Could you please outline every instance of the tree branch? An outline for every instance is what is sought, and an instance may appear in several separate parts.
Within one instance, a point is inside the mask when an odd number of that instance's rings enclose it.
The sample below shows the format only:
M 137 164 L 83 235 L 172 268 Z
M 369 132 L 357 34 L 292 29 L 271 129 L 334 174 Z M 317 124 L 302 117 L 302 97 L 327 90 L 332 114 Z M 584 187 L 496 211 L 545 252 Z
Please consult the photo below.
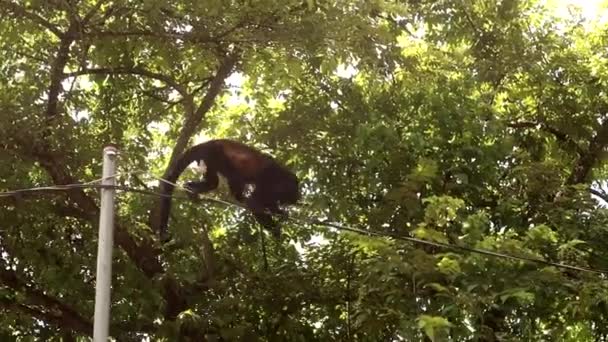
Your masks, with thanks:
M 477 36 L 477 39 L 480 39 L 484 32 L 478 28 L 478 27 L 474 22 L 471 17 L 470 14 L 465 6 L 466 6 L 465 4 L 462 9 L 465 15 L 465 19 L 466 19 L 469 25 L 473 30 Z
M 554 135 L 557 140 L 567 144 L 575 150 L 579 155 L 584 155 L 585 151 L 576 141 L 566 134 L 549 125 L 545 123 L 536 122 L 530 121 L 520 121 L 518 122 L 508 123 L 507 126 L 513 128 L 538 128 Z
M 145 95 L 160 102 L 162 102 L 168 105 L 167 109 L 168 109 L 184 101 L 183 98 L 179 100 L 173 101 L 156 94 L 153 90 L 149 90 L 141 89 L 140 91 Z
M 173 165 L 179 156 L 185 149 L 190 139 L 193 135 L 206 114 L 212 107 L 216 98 L 222 89 L 225 80 L 231 73 L 238 59 L 238 53 L 234 52 L 225 57 L 225 58 L 221 63 L 215 75 L 209 84 L 208 89 L 203 99 L 201 104 L 194 113 L 187 114 L 181 131 L 172 152 L 167 172 L 172 169 Z
M 61 40 L 59 50 L 51 68 L 51 83 L 49 87 L 49 92 L 46 113 L 47 118 L 51 118 L 57 115 L 58 98 L 61 91 L 61 83 L 66 76 L 63 71 L 68 61 L 70 46 L 78 35 L 79 25 L 77 21 L 72 20 L 68 32 L 60 34 Z M 115 232 L 116 242 L 142 271 L 150 278 L 156 274 L 163 272 L 163 267 L 157 259 L 158 253 L 152 248 L 152 244 L 148 241 L 139 245 L 124 227 L 116 225 Z M 75 184 L 75 180 L 63 166 L 63 162 L 54 154 L 46 141 L 42 141 L 31 148 L 30 154 L 37 159 L 53 180 L 55 184 Z M 85 69 L 71 74 L 75 76 L 86 73 L 126 73 L 137 74 L 161 80 L 172 86 L 179 92 L 188 96 L 184 88 L 167 76 L 151 72 L 142 68 L 108 68 L 106 69 Z M 90 220 L 94 222 L 98 214 L 99 210 L 94 200 L 81 189 L 71 189 L 66 192 L 69 198 L 76 204 L 78 208 L 88 215 Z M 25 148 L 31 144 L 25 141 L 20 144 Z M 48 128 L 45 132 L 49 132 Z
M 127 229 L 119 224 L 115 224 L 115 238 L 117 245 L 121 247 L 131 259 L 145 275 L 151 278 L 155 275 L 165 271 L 157 258 L 159 252 L 152 248 L 150 241 L 146 241 L 140 245 L 138 245 Z M 55 184 L 74 184 L 78 182 L 61 166 L 66 165 L 60 159 L 39 146 L 35 146 L 33 151 L 29 153 L 39 161 L 42 167 L 51 177 Z M 66 192 L 69 199 L 75 203 L 79 209 L 87 215 L 90 222 L 97 225 L 99 209 L 94 200 L 90 197 L 81 189 L 71 189 Z
M 97 12 L 101 7 L 103 4 L 107 2 L 107 0 L 99 0 L 87 13 L 83 19 L 82 21 L 83 25 L 85 25 L 90 22 L 90 21 Z
M 45 115 L 47 120 L 54 119 L 58 114 L 58 110 L 59 96 L 62 90 L 63 71 L 69 60 L 70 47 L 77 37 L 80 25 L 76 18 L 70 15 L 70 24 L 68 30 L 64 33 L 62 33 L 58 50 L 54 60 L 51 66 L 50 79 L 50 84 L 48 90 L 48 95 L 47 106 Z M 44 132 L 44 136 L 48 136 L 51 132 L 51 127 L 47 126 Z
M 77 311 L 55 298 L 49 296 L 22 281 L 15 272 L 7 270 L 4 266 L 0 270 L 0 281 L 6 286 L 17 292 L 22 292 L 25 296 L 27 301 L 33 305 L 41 308 L 37 309 L 25 304 L 19 303 L 15 300 L 11 300 L 4 298 L 0 298 L 0 304 L 7 305 L 16 308 L 26 313 L 39 318 L 47 322 L 52 323 L 61 328 L 67 327 L 71 329 L 91 336 L 93 328 L 91 322 L 81 316 Z
M 184 124 L 173 150 L 169 164 L 165 173 L 172 169 L 173 165 L 183 150 L 208 111 L 210 110 L 214 103 L 215 99 L 222 89 L 225 80 L 232 71 L 237 61 L 238 57 L 238 53 L 234 53 L 227 56 L 221 63 L 216 74 L 210 82 L 208 89 L 198 109 L 194 112 L 194 105 L 191 97 L 189 102 L 185 103 L 186 111 Z M 165 310 L 165 317 L 170 320 L 174 320 L 177 316 L 186 306 L 186 302 L 183 296 L 180 295 L 181 288 L 173 278 L 168 276 L 164 283 L 164 297 L 167 303 Z M 157 218 L 153 213 L 151 219 L 153 227 L 158 226 Z M 157 212 L 159 210 L 153 210 L 152 213 Z
M 37 14 L 29 12 L 23 7 L 9 0 L 0 0 L 0 4 L 5 8 L 12 13 L 17 16 L 26 18 L 43 27 L 51 31 L 55 35 L 61 39 L 64 35 L 59 28 L 55 26 L 51 23 Z
M 158 80 L 170 86 L 180 93 L 181 97 L 188 98 L 190 96 L 185 87 L 171 77 L 164 74 L 153 72 L 141 67 L 110 67 L 106 68 L 91 68 L 63 74 L 64 78 L 81 76 L 82 75 L 135 75 L 144 76 L 149 78 Z
M 63 70 L 68 61 L 70 46 L 73 41 L 74 40 L 65 38 L 61 40 L 59 49 L 56 57 L 51 67 L 50 84 L 48 91 L 48 99 L 46 111 L 46 118 L 52 118 L 56 116 L 58 111 L 58 98 L 61 91 L 63 77 L 62 79 Z
M 598 130 L 595 136 L 590 142 L 588 150 L 582 154 L 576 163 L 571 174 L 566 183 L 570 185 L 584 183 L 601 156 L 602 152 L 608 145 L 608 120 L 605 120 Z
M 20 311 L 26 314 L 39 319 L 47 323 L 52 324 L 63 330 L 68 329 L 92 336 L 92 324 L 90 330 L 80 324 L 75 325 L 70 319 L 67 319 L 60 314 L 56 314 L 36 309 L 24 304 L 19 303 L 15 300 L 4 298 L 0 298 L 0 305 L 10 311 Z
M 133 30 L 131 31 L 93 31 L 87 32 L 87 36 L 90 36 L 100 38 L 108 37 L 112 38 L 121 37 L 151 37 L 170 40 L 172 43 L 177 39 L 194 43 L 217 43 L 217 39 L 201 33 L 196 33 L 162 32 L 158 32 L 147 30 Z
M 574 166 L 572 171 L 565 184 L 570 185 L 584 183 L 587 179 L 593 168 L 599 160 L 603 150 L 608 146 L 608 119 L 599 128 L 595 136 L 591 141 L 588 149 L 583 149 L 579 144 L 566 134 L 546 124 L 526 121 L 507 124 L 509 127 L 518 128 L 535 128 L 539 127 L 553 134 L 557 140 L 564 142 L 573 147 L 579 156 Z M 608 194 L 589 188 L 590 193 L 607 202 L 608 202 Z
M 592 194 L 599 198 L 608 204 L 608 193 L 594 189 L 591 188 L 590 190 L 591 194 Z

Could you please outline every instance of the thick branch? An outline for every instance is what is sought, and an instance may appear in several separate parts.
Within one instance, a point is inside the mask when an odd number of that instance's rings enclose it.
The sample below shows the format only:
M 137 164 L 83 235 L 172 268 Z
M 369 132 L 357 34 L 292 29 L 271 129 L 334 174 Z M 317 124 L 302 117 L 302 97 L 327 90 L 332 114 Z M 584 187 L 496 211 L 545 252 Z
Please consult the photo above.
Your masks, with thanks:
M 104 38 L 105 37 L 146 37 L 163 38 L 167 38 L 172 40 L 185 38 L 183 34 L 175 33 L 158 32 L 147 30 L 118 31 L 111 31 L 92 31 L 86 34 L 89 36 Z
M 83 25 L 84 25 L 90 22 L 90 21 L 93 17 L 99 10 L 103 4 L 107 2 L 107 0 L 98 0 L 96 4 L 89 10 L 85 16 L 82 21 Z
M 16 300 L 12 300 L 5 298 L 0 298 L 0 306 L 12 311 L 20 311 L 26 314 L 41 320 L 49 324 L 52 324 L 61 329 L 68 329 L 92 336 L 92 324 L 89 328 L 82 323 L 76 323 L 69 318 L 65 317 L 61 314 L 56 314 L 33 308 L 27 305 L 18 303 Z
M 62 167 L 63 161 L 53 154 L 49 153 L 43 146 L 36 146 L 31 153 L 39 162 L 42 167 L 49 173 L 55 184 L 61 185 L 68 184 L 74 184 L 78 182 Z M 72 189 L 67 191 L 70 198 L 77 204 L 79 208 L 89 213 L 93 216 L 98 212 L 98 208 L 94 201 L 81 189 Z
M 201 273 L 200 284 L 204 284 L 207 286 L 213 283 L 215 279 L 215 274 L 217 267 L 217 262 L 215 256 L 215 251 L 207 230 L 203 225 L 202 234 L 201 256 L 203 260 L 205 269 Z
M 84 69 L 77 71 L 63 74 L 63 78 L 74 77 L 82 75 L 139 75 L 158 80 L 170 86 L 180 93 L 185 99 L 190 97 L 185 87 L 169 76 L 151 71 L 141 67 L 111 67 L 105 68 Z
M 62 86 L 62 79 L 63 71 L 69 59 L 70 45 L 76 40 L 79 24 L 73 19 L 70 20 L 70 25 L 67 31 L 63 32 L 52 24 L 36 14 L 31 13 L 22 7 L 9 1 L 1 1 L 3 5 L 16 15 L 25 17 L 35 22 L 48 29 L 60 38 L 59 48 L 56 56 L 51 66 L 50 84 L 48 91 L 48 98 L 46 112 L 47 119 L 53 118 L 57 115 L 58 109 L 58 99 Z M 49 130 L 44 131 L 48 134 Z
M 567 181 L 567 184 L 575 184 L 584 183 L 587 179 L 593 168 L 599 160 L 603 150 L 608 146 L 608 120 L 606 120 L 600 127 L 595 136 L 590 143 L 589 148 L 584 154 L 582 154 L 576 163 L 570 176 Z
M 202 121 L 204 117 L 212 107 L 216 98 L 222 89 L 225 80 L 231 73 L 238 59 L 238 54 L 234 53 L 227 56 L 220 65 L 216 74 L 209 84 L 208 89 L 203 99 L 201 104 L 194 113 L 187 113 L 182 129 L 174 147 L 167 170 L 170 170 L 180 154 L 184 151 L 190 139 L 194 134 L 198 126 Z
M 79 24 L 76 20 L 72 18 L 68 30 L 62 34 L 57 54 L 51 66 L 50 83 L 48 90 L 48 96 L 46 112 L 45 113 L 47 120 L 55 118 L 58 114 L 58 110 L 59 96 L 62 90 L 63 71 L 69 60 L 70 47 L 77 37 L 78 34 Z M 51 132 L 52 128 L 50 126 L 45 129 L 45 136 Z
M 462 9 L 468 23 L 473 30 L 477 36 L 478 40 L 479 38 L 479 37 L 483 36 L 484 32 L 481 30 L 479 28 L 474 22 L 471 17 L 469 11 L 465 7 L 464 5 Z
M 209 83 L 208 89 L 199 108 L 194 112 L 193 107 L 193 103 L 189 110 L 186 106 L 186 118 L 183 126 L 172 153 L 169 165 L 166 172 L 171 169 L 178 157 L 185 148 L 188 142 L 203 119 L 205 115 L 212 107 L 216 98 L 220 92 L 224 84 L 225 79 L 230 75 L 238 58 L 236 53 L 226 57 L 219 67 L 215 76 Z M 165 281 L 164 288 L 165 292 L 164 297 L 167 302 L 165 310 L 165 318 L 172 320 L 187 306 L 183 296 L 179 295 L 180 289 L 176 281 L 169 277 Z M 156 219 L 153 216 L 152 220 Z M 152 224 L 156 225 L 156 222 Z
M 197 32 L 165 32 L 145 30 L 117 31 L 112 31 L 108 30 L 104 31 L 99 30 L 97 31 L 91 31 L 87 33 L 87 36 L 102 38 L 107 37 L 113 38 L 122 37 L 149 37 L 168 40 L 172 42 L 179 39 L 179 40 L 188 41 L 194 43 L 217 43 L 219 39 L 208 35 Z
M 520 121 L 518 122 L 509 123 L 507 127 L 516 128 L 540 128 L 540 129 L 550 133 L 559 141 L 565 143 L 570 146 L 580 155 L 584 154 L 585 152 L 576 141 L 566 134 L 549 125 L 545 123 L 542 123 L 530 121 Z
M 63 34 L 60 29 L 45 19 L 38 15 L 34 13 L 29 12 L 23 7 L 9 0 L 0 0 L 0 5 L 5 8 L 16 16 L 23 17 L 28 19 L 52 32 L 55 35 L 60 38 L 62 38 Z
M 63 70 L 68 61 L 70 46 L 73 41 L 72 39 L 64 38 L 60 41 L 60 46 L 56 57 L 51 67 L 50 84 L 48 92 L 48 99 L 46 113 L 47 118 L 51 118 L 56 116 L 58 111 L 58 99 L 62 86 L 62 79 Z
M 24 294 L 27 302 L 32 303 L 28 305 L 5 299 L 0 299 L 0 303 L 16 308 L 26 313 L 63 328 L 67 327 L 71 329 L 88 335 L 92 335 L 92 324 L 80 315 L 77 311 L 55 298 L 49 296 L 22 281 L 15 273 L 2 267 L 0 270 L 0 281 L 6 286 L 17 292 L 20 292 Z M 34 306 L 40 308 L 33 308 L 32 305 Z
M 150 243 L 143 243 L 139 246 L 123 225 L 116 224 L 115 229 L 115 236 L 116 242 L 127 254 L 140 269 L 150 278 L 159 273 L 163 272 L 163 267 L 157 259 L 157 252 L 152 248 Z M 62 167 L 63 162 L 49 153 L 39 148 L 32 152 L 33 156 L 38 160 L 43 168 L 48 172 L 55 184 L 74 184 L 78 182 Z M 99 210 L 94 200 L 90 197 L 81 189 L 72 189 L 65 192 L 69 195 L 68 196 L 78 207 L 78 208 L 87 215 L 91 223 L 96 225 L 98 216 Z
M 162 102 L 168 105 L 167 108 L 168 109 L 178 104 L 183 102 L 183 98 L 175 101 L 171 101 L 166 98 L 161 96 L 157 94 L 153 91 L 145 90 L 142 89 L 141 92 L 145 95 L 160 102 Z
M 599 191 L 595 189 L 590 189 L 590 192 L 594 195 L 602 200 L 608 204 L 608 193 L 602 192 L 604 191 Z
M 61 83 L 65 76 L 63 71 L 68 61 L 70 46 L 77 37 L 79 24 L 73 19 L 67 32 L 60 35 L 61 39 L 59 50 L 51 68 L 51 80 L 49 88 L 47 108 L 45 113 L 47 118 L 54 118 L 58 113 L 58 98 L 62 87 Z M 134 262 L 147 276 L 151 277 L 163 271 L 162 265 L 156 258 L 157 254 L 152 248 L 150 243 L 139 246 L 125 228 L 116 225 L 116 242 L 129 256 Z M 43 168 L 49 173 L 55 184 L 75 184 L 75 180 L 63 166 L 63 162 L 54 154 L 46 141 L 43 141 L 33 147 L 31 153 L 40 163 Z M 66 192 L 68 196 L 82 211 L 88 215 L 91 222 L 95 223 L 98 212 L 97 206 L 92 198 L 86 195 L 82 189 L 73 189 Z M 118 70 L 106 69 L 106 71 L 136 73 L 142 75 L 159 79 L 175 87 L 179 91 L 184 89 L 170 78 L 163 75 L 150 72 L 144 69 L 138 68 L 128 70 L 123 68 Z M 102 72 L 104 69 L 94 69 L 88 73 Z M 86 73 L 87 69 L 79 72 Z M 21 146 L 28 146 L 27 142 Z

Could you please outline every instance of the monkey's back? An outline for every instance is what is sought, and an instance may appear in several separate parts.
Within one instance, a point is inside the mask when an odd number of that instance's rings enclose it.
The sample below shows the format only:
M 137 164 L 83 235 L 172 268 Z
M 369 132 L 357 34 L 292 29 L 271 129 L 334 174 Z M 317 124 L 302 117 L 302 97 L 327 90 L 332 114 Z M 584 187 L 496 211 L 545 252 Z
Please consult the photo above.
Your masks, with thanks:
M 276 164 L 272 157 L 256 149 L 236 141 L 225 139 L 217 139 L 209 142 L 221 147 L 223 153 L 220 153 L 225 160 L 221 161 L 226 163 L 246 181 L 252 181 L 256 179 L 260 173 L 270 165 Z

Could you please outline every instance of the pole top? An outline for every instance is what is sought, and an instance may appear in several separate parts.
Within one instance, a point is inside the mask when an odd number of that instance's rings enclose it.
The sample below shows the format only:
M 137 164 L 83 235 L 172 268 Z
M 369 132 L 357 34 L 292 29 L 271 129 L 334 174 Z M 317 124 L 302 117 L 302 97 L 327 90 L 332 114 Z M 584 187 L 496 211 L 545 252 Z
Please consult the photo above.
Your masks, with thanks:
M 114 145 L 107 145 L 103 150 L 104 154 L 112 155 L 116 155 L 118 151 L 118 148 Z

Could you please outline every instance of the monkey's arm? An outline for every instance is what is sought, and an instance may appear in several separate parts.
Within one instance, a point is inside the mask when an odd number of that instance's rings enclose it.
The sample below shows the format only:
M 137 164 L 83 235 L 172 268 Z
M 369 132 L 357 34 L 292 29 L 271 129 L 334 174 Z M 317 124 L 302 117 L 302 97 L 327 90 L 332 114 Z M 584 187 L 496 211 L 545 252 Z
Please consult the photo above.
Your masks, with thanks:
M 204 180 L 198 181 L 191 181 L 186 183 L 185 186 L 189 191 L 188 195 L 192 198 L 198 198 L 197 194 L 209 192 L 217 188 L 219 181 L 217 173 L 213 172 L 207 172 Z

